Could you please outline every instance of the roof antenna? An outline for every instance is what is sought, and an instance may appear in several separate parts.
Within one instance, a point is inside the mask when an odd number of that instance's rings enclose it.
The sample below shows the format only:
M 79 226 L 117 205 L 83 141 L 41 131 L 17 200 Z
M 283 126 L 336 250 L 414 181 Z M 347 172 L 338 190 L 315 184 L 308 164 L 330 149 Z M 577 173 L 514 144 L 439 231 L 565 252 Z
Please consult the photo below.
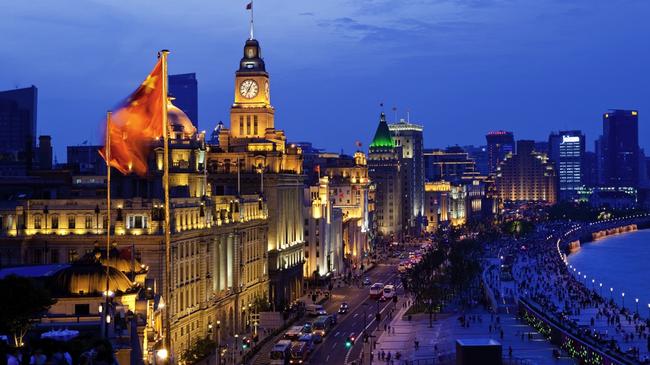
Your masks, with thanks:
M 394 114 L 394 123 L 397 123 L 398 121 L 397 112 L 397 108 L 398 107 L 394 106 L 393 105 L 392 110 Z

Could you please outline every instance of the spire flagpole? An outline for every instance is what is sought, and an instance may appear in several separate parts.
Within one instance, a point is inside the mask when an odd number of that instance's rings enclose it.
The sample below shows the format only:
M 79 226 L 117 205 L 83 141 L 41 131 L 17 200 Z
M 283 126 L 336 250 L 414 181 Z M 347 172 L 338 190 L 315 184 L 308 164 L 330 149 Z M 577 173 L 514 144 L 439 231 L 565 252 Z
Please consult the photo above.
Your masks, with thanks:
M 168 114 L 167 107 L 168 99 L 167 58 L 169 53 L 168 49 L 158 52 L 162 62 L 162 109 L 162 113 L 163 151 L 163 178 L 164 200 L 164 233 L 165 255 L 164 285 L 165 315 L 165 329 L 164 345 L 170 355 L 171 353 L 170 311 L 171 299 L 171 272 L 170 274 L 171 262 L 170 211 L 169 190 L 169 133 Z
M 247 5 L 247 9 L 250 10 L 251 13 L 250 18 L 250 38 L 251 40 L 254 39 L 254 17 L 253 0 L 251 0 L 249 4 Z

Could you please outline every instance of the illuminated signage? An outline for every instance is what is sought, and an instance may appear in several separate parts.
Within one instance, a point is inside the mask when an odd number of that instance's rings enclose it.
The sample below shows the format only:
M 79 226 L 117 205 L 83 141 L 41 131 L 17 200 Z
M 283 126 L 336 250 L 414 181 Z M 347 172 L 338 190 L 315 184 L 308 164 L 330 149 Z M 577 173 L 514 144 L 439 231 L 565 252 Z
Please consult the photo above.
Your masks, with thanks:
M 571 143 L 580 142 L 580 137 L 578 136 L 569 136 L 566 135 L 562 136 L 562 143 Z

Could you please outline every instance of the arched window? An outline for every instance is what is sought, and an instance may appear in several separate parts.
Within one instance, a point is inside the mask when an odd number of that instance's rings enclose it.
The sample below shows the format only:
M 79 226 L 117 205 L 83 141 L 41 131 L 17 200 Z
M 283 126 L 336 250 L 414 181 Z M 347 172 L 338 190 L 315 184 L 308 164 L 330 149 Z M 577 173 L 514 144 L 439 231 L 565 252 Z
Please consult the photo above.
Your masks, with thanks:
M 41 219 L 42 221 L 41 215 L 35 215 L 34 218 L 34 229 L 41 229 Z

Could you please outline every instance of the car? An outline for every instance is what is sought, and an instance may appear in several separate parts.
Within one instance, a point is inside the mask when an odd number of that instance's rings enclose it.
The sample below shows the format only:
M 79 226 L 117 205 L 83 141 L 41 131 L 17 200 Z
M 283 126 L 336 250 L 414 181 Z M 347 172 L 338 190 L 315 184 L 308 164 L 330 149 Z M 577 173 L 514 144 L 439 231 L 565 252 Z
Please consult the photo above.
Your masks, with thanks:
M 315 343 L 321 343 L 323 340 L 323 336 L 319 335 L 321 334 L 312 333 L 312 341 Z
M 311 323 L 307 323 L 302 327 L 301 332 L 303 334 L 310 334 L 314 331 L 312 329 L 312 325 Z
M 362 282 L 362 283 L 364 286 L 368 286 L 372 284 L 371 280 L 367 277 L 365 277 Z
M 382 295 L 379 299 L 380 302 L 386 302 L 388 299 L 386 296 Z
M 348 312 L 349 308 L 349 306 L 347 302 L 343 302 L 340 306 L 338 312 L 340 314 L 344 314 Z

